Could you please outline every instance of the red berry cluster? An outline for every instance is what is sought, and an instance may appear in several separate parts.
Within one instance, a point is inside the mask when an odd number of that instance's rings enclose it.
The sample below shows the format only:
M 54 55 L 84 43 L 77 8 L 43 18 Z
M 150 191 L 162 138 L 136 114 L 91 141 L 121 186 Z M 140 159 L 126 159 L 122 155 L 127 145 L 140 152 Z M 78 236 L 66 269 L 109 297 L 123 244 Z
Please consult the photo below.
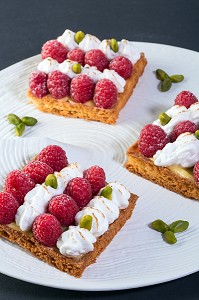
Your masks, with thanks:
M 97 107 L 105 109 L 109 109 L 113 107 L 117 100 L 117 90 L 115 84 L 111 81 L 107 79 L 99 80 L 96 85 L 92 79 L 86 75 L 79 75 L 71 80 L 67 75 L 59 71 L 54 71 L 48 75 L 43 72 L 34 71 L 31 76 L 29 84 L 32 94 L 41 99 L 49 93 L 56 99 L 60 99 L 69 96 L 77 103 L 85 103 L 86 101 L 93 100 Z M 60 63 L 64 61 L 67 58 L 83 65 L 87 64 L 91 66 L 95 66 L 99 71 L 103 72 L 104 69 L 108 68 L 115 71 L 126 80 L 131 76 L 133 69 L 133 65 L 129 59 L 121 56 L 119 56 L 109 61 L 103 52 L 96 48 L 85 53 L 79 48 L 68 51 L 68 49 L 56 40 L 50 40 L 43 45 L 41 54 L 43 59 L 50 57 L 56 60 Z
M 117 72 L 121 76 L 125 79 L 127 79 L 131 76 L 133 69 L 133 65 L 129 59 L 122 56 L 118 56 L 110 61 L 109 61 L 105 55 L 101 50 L 97 49 L 92 49 L 85 53 L 80 48 L 76 48 L 69 51 L 66 47 L 56 40 L 50 40 L 45 43 L 42 48 L 41 54 L 43 59 L 50 57 L 56 60 L 61 64 L 65 59 L 69 59 L 78 63 L 82 65 L 86 65 L 87 64 L 91 66 L 95 66 L 98 70 L 102 72 L 108 68 Z
M 163 149 L 167 143 L 171 142 L 171 143 L 175 141 L 180 135 L 187 132 L 190 133 L 195 133 L 199 129 L 197 125 L 189 120 L 185 120 L 180 122 L 174 126 L 173 130 L 169 136 L 167 136 L 164 130 L 159 126 L 151 124 L 146 125 L 141 131 L 140 136 L 138 143 L 138 148 L 140 153 L 147 157 L 151 157 L 159 150 Z M 197 97 L 192 93 L 188 91 L 183 91 L 177 95 L 174 102 L 175 105 L 184 106 L 188 109 L 190 106 L 198 101 Z M 199 163 L 198 161 L 194 167 L 193 173 L 196 183 L 199 183 Z
M 64 193 L 54 197 L 50 201 L 48 207 L 47 212 L 37 217 L 34 221 L 32 229 L 34 237 L 43 244 L 50 247 L 55 245 L 62 232 L 62 228 L 74 224 L 75 216 L 79 210 L 86 206 L 91 199 L 98 193 L 101 188 L 105 186 L 105 173 L 103 169 L 98 166 L 93 166 L 84 171 L 84 178 L 79 177 L 71 179 L 65 189 Z M 48 175 L 60 170 L 67 166 L 68 163 L 65 151 L 59 146 L 55 145 L 49 145 L 41 151 L 35 160 L 29 163 L 21 170 L 15 170 L 8 174 L 5 181 L 5 188 L 4 192 L 0 192 L 0 224 L 8 224 L 14 221 L 18 207 L 23 204 L 25 195 L 37 184 L 43 183 Z

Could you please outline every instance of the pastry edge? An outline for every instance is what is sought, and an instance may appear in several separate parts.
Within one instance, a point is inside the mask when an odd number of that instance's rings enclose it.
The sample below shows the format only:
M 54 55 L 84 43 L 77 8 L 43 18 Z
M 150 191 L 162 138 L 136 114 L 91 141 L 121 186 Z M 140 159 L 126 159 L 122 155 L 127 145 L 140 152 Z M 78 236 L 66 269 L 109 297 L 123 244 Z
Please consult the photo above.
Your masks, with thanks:
M 191 179 L 184 178 L 173 172 L 169 168 L 165 167 L 156 166 L 152 160 L 142 155 L 138 150 L 138 142 L 134 143 L 127 151 L 127 161 L 124 166 L 131 172 L 144 178 L 165 188 L 181 195 L 187 198 L 191 198 L 199 201 L 199 188 L 194 181 L 190 180 Z
M 99 237 L 94 245 L 94 250 L 84 255 L 78 260 L 62 255 L 58 250 L 50 247 L 47 247 L 36 241 L 34 237 L 21 231 L 14 229 L 8 225 L 0 225 L 0 236 L 20 246 L 32 254 L 36 257 L 49 264 L 55 267 L 61 271 L 65 272 L 75 277 L 81 277 L 82 274 L 87 267 L 95 262 L 97 258 L 105 249 L 131 216 L 135 207 L 138 196 L 133 194 L 130 195 L 128 207 L 120 211 L 119 217 L 111 224 L 109 225 L 109 229 L 101 236 Z

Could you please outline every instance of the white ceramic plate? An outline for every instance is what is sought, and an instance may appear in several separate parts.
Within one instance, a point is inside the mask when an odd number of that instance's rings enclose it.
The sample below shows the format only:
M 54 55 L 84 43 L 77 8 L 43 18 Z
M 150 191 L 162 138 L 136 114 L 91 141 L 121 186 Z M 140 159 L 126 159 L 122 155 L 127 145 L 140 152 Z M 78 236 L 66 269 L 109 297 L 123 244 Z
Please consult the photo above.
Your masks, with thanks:
M 199 203 L 182 197 L 134 175 L 125 170 L 122 166 L 125 160 L 126 149 L 137 139 L 139 132 L 143 125 L 154 120 L 160 112 L 164 111 L 173 104 L 175 96 L 182 90 L 189 90 L 199 96 L 198 76 L 197 71 L 199 67 L 199 54 L 189 50 L 163 45 L 143 43 L 135 43 L 141 51 L 145 52 L 148 62 L 148 66 L 135 91 L 133 96 L 120 114 L 120 117 L 116 126 L 65 118 L 42 113 L 29 104 L 26 95 L 29 75 L 40 59 L 39 55 L 18 63 L 2 71 L 0 75 L 0 138 L 5 138 L 10 140 L 0 140 L 0 179 L 4 179 L 7 172 L 20 166 L 30 158 L 34 151 L 38 151 L 45 145 L 56 142 L 44 138 L 47 137 L 61 142 L 79 146 L 65 145 L 70 161 L 79 161 L 84 167 L 94 164 L 100 164 L 106 169 L 108 181 L 117 179 L 140 197 L 132 217 L 97 260 L 97 262 L 86 269 L 81 279 L 76 279 L 36 259 L 18 247 L 13 245 L 6 241 L 0 239 L 0 271 L 10 276 L 34 283 L 63 289 L 86 290 L 114 290 L 132 288 L 150 285 L 167 281 L 184 276 L 199 270 L 199 227 L 198 223 Z M 149 223 L 158 217 L 169 223 L 178 219 L 188 220 L 190 224 L 188 231 L 177 235 L 178 243 L 172 246 L 165 243 L 159 233 L 152 230 L 148 227 Z M 15 113 L 21 117 L 27 115 L 35 117 L 40 121 L 34 128 L 27 128 L 23 138 L 14 138 L 13 126 L 9 124 L 6 119 L 7 113 Z M 158 68 L 162 68 L 170 74 L 184 74 L 185 80 L 181 83 L 173 84 L 172 89 L 165 93 L 159 92 L 157 88 L 158 82 L 153 72 Z

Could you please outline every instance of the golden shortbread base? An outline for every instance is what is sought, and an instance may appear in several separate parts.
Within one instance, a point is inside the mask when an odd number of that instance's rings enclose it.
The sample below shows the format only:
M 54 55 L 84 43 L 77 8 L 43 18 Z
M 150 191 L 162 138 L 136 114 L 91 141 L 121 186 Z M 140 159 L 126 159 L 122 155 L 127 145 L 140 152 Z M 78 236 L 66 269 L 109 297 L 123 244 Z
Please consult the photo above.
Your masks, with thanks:
M 183 177 L 169 169 L 169 167 L 160 167 L 155 165 L 152 160 L 148 158 L 141 154 L 138 150 L 138 142 L 134 143 L 127 151 L 127 161 L 125 165 L 128 170 L 133 173 L 151 181 L 159 185 L 172 191 L 182 195 L 185 197 L 194 199 L 199 200 L 199 188 L 195 182 L 195 181 L 188 178 Z
M 130 218 L 136 203 L 138 196 L 131 194 L 128 207 L 120 211 L 119 217 L 110 225 L 108 230 L 103 235 L 99 237 L 94 245 L 94 250 L 80 257 L 78 260 L 70 257 L 67 257 L 61 254 L 56 247 L 47 247 L 36 241 L 32 234 L 21 231 L 16 225 L 12 223 L 8 225 L 0 225 L 0 236 L 8 240 L 13 243 L 17 244 L 38 258 L 64 272 L 76 277 L 81 277 L 82 274 L 86 267 L 95 262 L 97 258 L 105 249 L 112 240 L 117 233 L 123 226 L 128 219 Z

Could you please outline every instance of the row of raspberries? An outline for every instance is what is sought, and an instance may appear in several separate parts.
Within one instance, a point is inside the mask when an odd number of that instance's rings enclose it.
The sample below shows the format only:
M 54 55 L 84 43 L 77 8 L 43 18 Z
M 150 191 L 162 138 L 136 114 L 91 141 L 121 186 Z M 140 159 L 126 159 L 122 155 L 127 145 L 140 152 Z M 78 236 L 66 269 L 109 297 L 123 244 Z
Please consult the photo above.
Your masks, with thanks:
M 83 66 L 87 64 L 91 66 L 95 66 L 99 71 L 103 72 L 103 70 L 108 68 L 117 72 L 121 76 L 125 79 L 128 79 L 131 75 L 133 68 L 131 61 L 129 59 L 122 56 L 118 56 L 110 61 L 109 61 L 105 55 L 102 51 L 98 49 L 94 49 L 84 53 L 80 48 L 76 48 L 70 51 L 57 40 L 50 40 L 43 45 L 41 53 L 43 59 L 50 57 L 56 60 L 60 63 L 67 59 L 77 62 Z
M 38 71 L 34 71 L 31 75 L 29 82 L 30 91 L 38 98 L 42 98 L 50 93 L 55 99 L 60 99 L 69 96 L 77 103 L 84 103 L 92 99 L 97 107 L 107 109 L 112 108 L 117 100 L 117 89 L 114 83 L 108 79 L 99 80 L 96 85 L 93 80 L 89 76 L 81 74 L 71 80 L 69 76 L 57 70 L 47 75 L 46 73 Z M 50 57 L 56 60 L 60 63 L 67 59 L 67 58 L 82 65 L 88 64 L 88 65 L 96 67 L 101 72 L 107 68 L 115 71 L 126 80 L 131 76 L 133 70 L 133 66 L 130 60 L 122 56 L 118 56 L 109 61 L 101 50 L 95 49 L 89 51 L 85 53 L 80 49 L 76 48 L 70 51 L 59 42 L 56 40 L 51 40 L 44 44 L 42 48 L 42 59 Z
M 98 81 L 96 85 L 92 79 L 88 76 L 84 74 L 81 74 L 71 80 L 67 75 L 59 71 L 54 71 L 48 75 L 45 72 L 36 71 L 31 74 L 30 83 L 30 89 L 34 96 L 41 98 L 45 96 L 49 93 L 55 98 L 58 99 L 69 96 L 77 103 L 85 103 L 85 102 L 93 99 L 94 102 L 97 107 L 106 109 L 113 107 L 117 100 L 117 89 L 115 85 L 111 80 L 107 79 L 103 79 Z
M 56 244 L 57 239 L 62 232 L 62 226 L 68 226 L 74 224 L 74 219 L 77 212 L 88 204 L 88 203 L 99 191 L 105 184 L 106 179 L 104 170 L 98 166 L 93 166 L 84 171 L 84 177 L 82 178 L 77 177 L 70 180 L 63 194 L 53 197 L 50 202 L 46 213 L 37 217 L 34 222 L 33 227 L 33 234 L 37 240 L 47 246 L 52 246 Z M 0 224 L 8 224 L 14 221 L 18 207 L 23 204 L 25 195 L 34 188 L 36 184 L 40 184 L 44 182 L 47 175 L 54 173 L 55 171 L 59 171 L 68 165 L 68 162 L 65 151 L 60 147 L 56 145 L 50 145 L 43 149 L 39 154 L 35 160 L 29 163 L 21 170 L 15 170 L 9 173 L 6 178 L 4 192 L 0 192 Z
M 180 134 L 187 132 L 194 133 L 199 129 L 197 125 L 189 120 L 185 120 L 180 122 L 174 126 L 172 133 L 168 137 L 165 132 L 160 126 L 152 124 L 147 124 L 141 131 L 138 143 L 138 148 L 140 153 L 147 157 L 153 157 L 158 150 L 162 150 L 166 145 L 166 144 L 170 142 L 174 142 Z M 175 105 L 184 106 L 188 109 L 190 106 L 198 101 L 197 97 L 192 93 L 188 91 L 182 91 L 176 98 L 174 103 Z M 193 173 L 196 182 L 199 182 L 199 161 L 194 167 Z

